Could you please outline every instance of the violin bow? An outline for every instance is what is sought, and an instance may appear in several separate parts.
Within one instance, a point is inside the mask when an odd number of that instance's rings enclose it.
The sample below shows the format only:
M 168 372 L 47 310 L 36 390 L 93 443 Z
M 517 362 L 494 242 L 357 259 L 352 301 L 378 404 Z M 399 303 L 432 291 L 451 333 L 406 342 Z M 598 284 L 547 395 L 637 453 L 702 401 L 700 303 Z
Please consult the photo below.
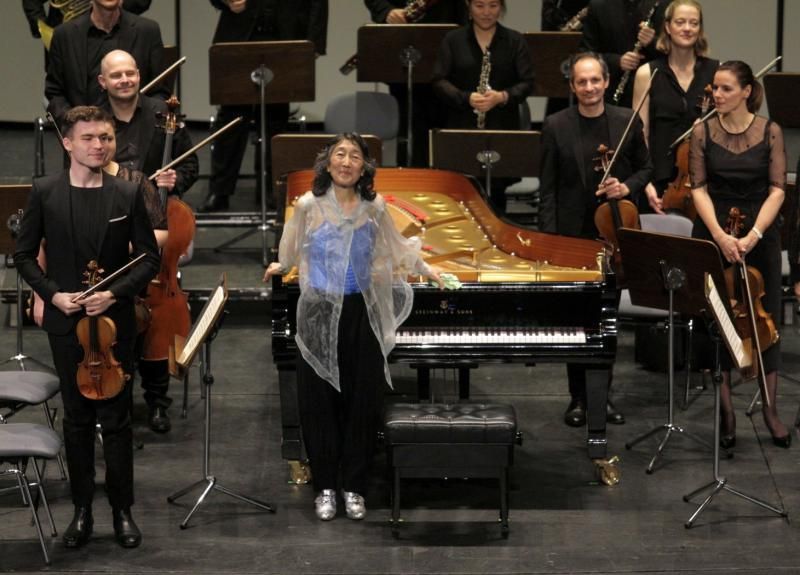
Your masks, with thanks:
M 71 300 L 72 303 L 76 303 L 109 284 L 114 279 L 140 262 L 146 255 L 144 252 L 122 267 L 87 289 Z
M 188 57 L 184 56 L 172 64 L 157 76 L 150 82 L 142 88 L 140 89 L 140 93 L 145 94 L 178 67 L 185 63 L 187 58 Z
M 206 145 L 226 131 L 243 120 L 243 116 L 239 116 L 197 144 L 171 161 L 148 177 L 148 180 L 153 180 L 161 173 L 171 168 L 179 163 L 199 149 Z
M 638 116 L 642 106 L 646 100 L 652 86 L 653 79 L 658 71 L 658 69 L 654 69 L 651 74 L 647 90 L 637 105 L 636 109 L 634 110 L 620 139 L 608 164 L 598 187 L 601 187 L 609 176 L 614 163 L 616 160 L 623 144 L 631 128 L 633 123 Z
M 758 80 L 762 77 L 774 67 L 783 57 L 779 55 L 771 61 L 754 76 L 754 80 Z M 695 124 L 694 122 L 691 127 L 680 136 L 669 146 L 671 150 L 680 144 L 690 136 L 694 128 Z M 716 108 L 713 108 L 698 120 L 704 122 L 716 113 Z

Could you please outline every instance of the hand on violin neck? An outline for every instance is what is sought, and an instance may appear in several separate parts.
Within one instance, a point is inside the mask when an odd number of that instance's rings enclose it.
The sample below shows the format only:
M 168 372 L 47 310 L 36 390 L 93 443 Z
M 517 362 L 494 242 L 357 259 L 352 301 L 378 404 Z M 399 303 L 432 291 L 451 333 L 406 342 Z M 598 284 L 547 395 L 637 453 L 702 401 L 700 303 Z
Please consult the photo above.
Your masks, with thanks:
M 173 190 L 177 182 L 177 173 L 174 169 L 169 169 L 162 172 L 160 172 L 156 178 L 156 183 L 159 188 L 163 187 L 170 191 Z
M 620 199 L 630 194 L 630 191 L 627 186 L 614 177 L 608 177 L 605 181 L 598 189 L 595 196 L 604 196 L 608 199 Z
M 51 303 L 63 313 L 68 316 L 74 314 L 82 309 L 82 305 L 78 303 L 73 303 L 73 299 L 78 296 L 81 292 L 58 292 L 51 298 Z
M 96 316 L 105 312 L 117 300 L 111 291 L 97 291 L 81 301 L 81 303 L 85 309 L 87 315 L 92 316 Z

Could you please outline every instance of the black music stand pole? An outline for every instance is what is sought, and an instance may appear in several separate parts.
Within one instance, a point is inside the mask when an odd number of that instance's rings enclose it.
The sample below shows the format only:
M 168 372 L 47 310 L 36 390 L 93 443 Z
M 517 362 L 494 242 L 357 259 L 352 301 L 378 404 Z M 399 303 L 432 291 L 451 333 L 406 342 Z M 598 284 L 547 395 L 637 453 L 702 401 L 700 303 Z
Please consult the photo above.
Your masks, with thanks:
M 260 225 L 224 243 L 225 248 L 257 231 L 261 231 L 262 263 L 266 268 L 269 262 L 267 235 L 270 228 L 267 219 L 267 153 L 266 104 L 311 101 L 315 100 L 315 64 L 314 45 L 309 41 L 276 41 L 270 42 L 220 43 L 212 45 L 209 50 L 210 99 L 211 105 L 258 105 L 260 113 L 259 135 L 260 139 Z M 238 214 L 228 214 L 235 219 Z
M 14 254 L 16 239 L 23 213 L 31 187 L 30 185 L 9 185 L 0 187 L 0 221 L 6 222 L 7 235 L 0 234 L 0 253 L 6 254 L 5 261 L 6 267 L 14 267 L 16 274 L 16 347 L 15 354 L 2 361 L 0 365 L 15 362 L 20 370 L 26 371 L 26 362 L 42 367 L 48 371 L 53 371 L 50 366 L 24 353 L 23 336 L 24 313 L 23 282 L 15 263 L 9 265 L 10 255 Z
M 681 301 L 681 312 L 688 314 L 699 314 L 706 303 L 686 298 L 687 290 L 691 289 L 690 276 L 694 279 L 694 286 L 702 273 L 702 269 L 692 258 L 696 255 L 705 253 L 706 265 L 713 265 L 716 250 L 710 251 L 708 246 L 697 240 L 665 234 L 658 234 L 622 229 L 619 235 L 622 259 L 631 299 L 634 304 L 668 311 L 667 329 L 669 334 L 667 360 L 667 421 L 625 444 L 626 449 L 631 449 L 639 443 L 661 431 L 665 432 L 651 460 L 646 468 L 646 473 L 651 474 L 671 437 L 675 434 L 681 434 L 699 444 L 713 450 L 708 442 L 674 422 L 674 361 L 676 294 L 680 294 L 686 302 Z M 662 277 L 661 285 L 652 281 L 652 277 Z
M 275 509 L 269 504 L 239 493 L 223 486 L 212 472 L 210 464 L 211 432 L 211 391 L 214 380 L 211 369 L 211 344 L 218 333 L 226 313 L 221 313 L 203 342 L 202 351 L 202 377 L 205 388 L 205 407 L 203 457 L 203 478 L 167 497 L 168 503 L 173 503 L 179 498 L 198 487 L 205 485 L 204 489 L 189 512 L 180 524 L 180 529 L 186 529 L 191 518 L 203 503 L 212 490 L 216 490 L 244 502 L 274 514 Z
M 709 332 L 715 344 L 715 366 L 713 380 L 715 390 L 714 397 L 714 445 L 713 454 L 712 481 L 691 492 L 683 497 L 684 502 L 688 502 L 697 495 L 710 489 L 711 491 L 685 523 L 687 529 L 691 528 L 698 517 L 708 506 L 716 495 L 722 491 L 726 491 L 736 496 L 783 517 L 788 517 L 788 512 L 784 509 L 779 509 L 760 499 L 742 492 L 730 485 L 727 478 L 720 475 L 720 449 L 719 445 L 720 433 L 720 387 L 722 382 L 721 363 L 721 336 L 714 322 L 709 321 L 710 327 Z
M 407 165 L 411 167 L 413 147 L 413 105 L 412 100 L 414 83 L 429 83 L 433 76 L 434 65 L 441 42 L 447 32 L 458 27 L 454 25 L 432 24 L 369 24 L 358 29 L 358 82 L 405 83 L 407 88 L 407 106 L 406 137 Z M 396 53 L 398 57 L 396 62 L 385 57 Z

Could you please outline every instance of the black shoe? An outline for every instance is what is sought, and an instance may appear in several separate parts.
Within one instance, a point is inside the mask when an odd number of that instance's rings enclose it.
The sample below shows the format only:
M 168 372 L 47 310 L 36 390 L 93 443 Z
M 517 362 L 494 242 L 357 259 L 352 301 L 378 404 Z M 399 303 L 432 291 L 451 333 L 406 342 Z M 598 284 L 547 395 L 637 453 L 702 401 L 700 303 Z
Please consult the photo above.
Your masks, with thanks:
M 564 421 L 566 425 L 573 427 L 583 427 L 586 423 L 586 407 L 584 399 L 577 399 L 573 398 L 570 403 L 564 415 Z
M 624 415 L 615 408 L 611 401 L 607 401 L 606 408 L 606 421 L 611 424 L 620 425 L 625 423 L 625 419 Z
M 150 409 L 148 417 L 148 425 L 153 432 L 160 433 L 166 433 L 170 431 L 171 427 L 171 423 L 166 408 L 157 406 Z
M 719 443 L 720 447 L 728 451 L 736 446 L 736 420 L 735 415 L 732 411 L 727 417 L 724 413 L 720 413 L 720 436 Z
M 131 516 L 130 509 L 116 509 L 112 511 L 113 521 L 113 527 L 116 539 L 119 545 L 125 548 L 134 548 L 140 545 L 142 537 L 141 532 Z
M 775 446 L 780 447 L 786 449 L 790 448 L 792 440 L 792 436 L 790 432 L 786 435 L 781 437 L 772 436 L 772 441 Z
M 76 506 L 73 519 L 63 534 L 63 541 L 66 548 L 79 548 L 87 543 L 92 533 L 93 527 L 93 521 L 92 510 L 90 506 Z
M 227 195 L 209 194 L 204 203 L 198 210 L 200 212 L 210 212 L 226 210 L 229 208 L 229 198 Z

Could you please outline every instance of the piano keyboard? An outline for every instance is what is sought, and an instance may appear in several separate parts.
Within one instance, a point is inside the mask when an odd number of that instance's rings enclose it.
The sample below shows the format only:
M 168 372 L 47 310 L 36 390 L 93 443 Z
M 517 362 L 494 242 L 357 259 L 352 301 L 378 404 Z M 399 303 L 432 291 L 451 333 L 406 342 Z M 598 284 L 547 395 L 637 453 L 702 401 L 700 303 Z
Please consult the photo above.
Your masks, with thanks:
M 423 344 L 436 345 L 514 345 L 537 344 L 553 345 L 562 344 L 586 344 L 586 335 L 584 329 L 580 327 L 569 327 L 565 328 L 498 329 L 479 329 L 427 330 L 422 329 L 408 330 L 399 330 L 396 337 L 396 345 L 419 345 Z

